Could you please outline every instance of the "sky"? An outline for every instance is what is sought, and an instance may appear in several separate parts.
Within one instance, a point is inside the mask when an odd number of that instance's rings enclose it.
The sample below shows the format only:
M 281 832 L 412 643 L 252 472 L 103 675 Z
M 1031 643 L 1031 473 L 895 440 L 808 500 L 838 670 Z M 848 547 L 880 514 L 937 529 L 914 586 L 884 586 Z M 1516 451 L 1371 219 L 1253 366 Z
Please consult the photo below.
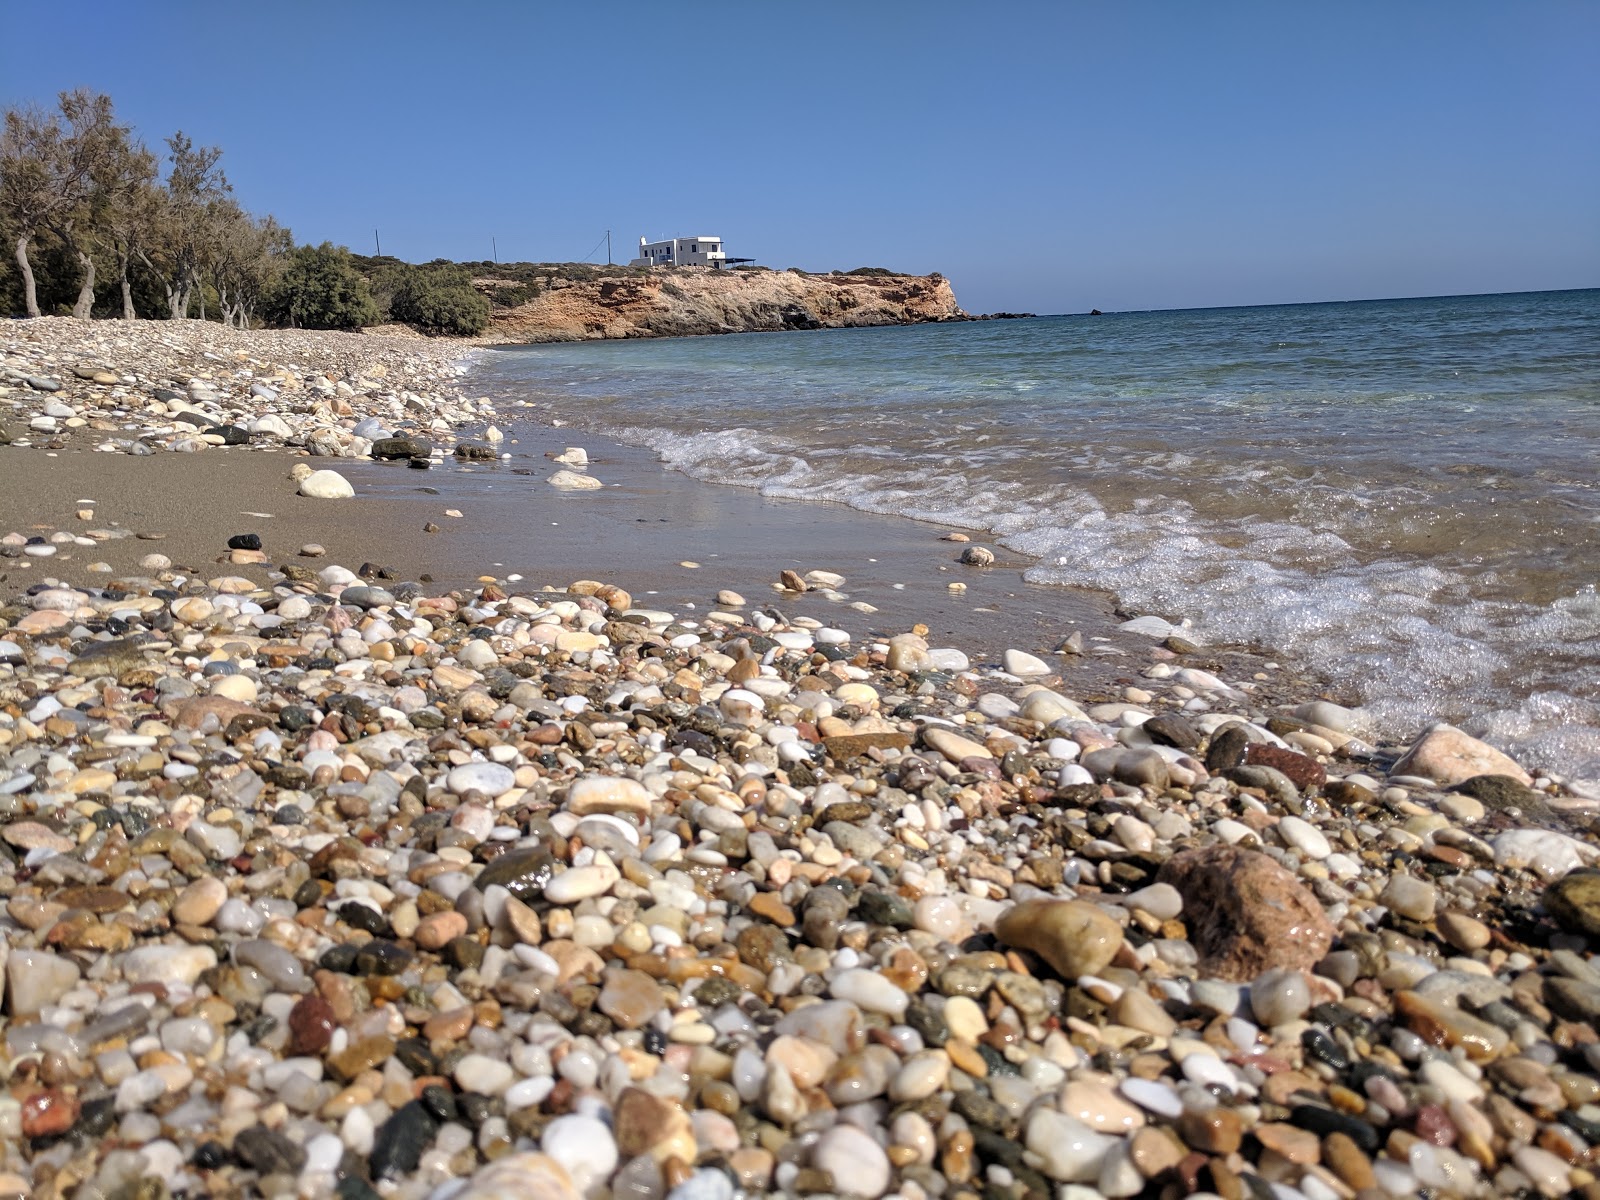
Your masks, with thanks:
M 176 129 L 218 147 L 240 203 L 285 222 L 302 242 L 333 242 L 401 257 L 604 262 L 607 229 L 617 262 L 635 254 L 639 236 L 721 235 L 729 254 L 816 271 L 871 266 L 947 275 L 968 311 L 1114 311 L 1600 286 L 1600 4 L 1592 0 L 1204 3 L 848 0 L 615 3 L 274 1 L 266 4 L 83 0 L 0 8 L 0 104 L 44 103 L 78 85 L 105 92 L 152 148 Z

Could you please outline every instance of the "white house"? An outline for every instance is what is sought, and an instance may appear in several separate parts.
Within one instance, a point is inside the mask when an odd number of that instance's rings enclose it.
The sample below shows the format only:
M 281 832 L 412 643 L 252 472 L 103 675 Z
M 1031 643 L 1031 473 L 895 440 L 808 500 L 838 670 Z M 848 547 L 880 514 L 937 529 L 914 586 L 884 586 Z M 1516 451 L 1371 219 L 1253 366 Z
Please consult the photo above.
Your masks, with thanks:
M 719 236 L 702 235 L 695 237 L 681 237 L 651 243 L 641 236 L 639 256 L 630 262 L 630 266 L 691 265 L 721 266 L 726 258 Z

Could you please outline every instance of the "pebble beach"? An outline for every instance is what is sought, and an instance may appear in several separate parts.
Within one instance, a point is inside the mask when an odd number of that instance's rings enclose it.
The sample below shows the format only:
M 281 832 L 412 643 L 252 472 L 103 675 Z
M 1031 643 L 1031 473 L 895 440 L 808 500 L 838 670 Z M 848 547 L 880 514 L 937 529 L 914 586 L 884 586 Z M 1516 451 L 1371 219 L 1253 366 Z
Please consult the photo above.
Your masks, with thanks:
M 10 513 L 30 508 L 18 481 L 60 467 L 81 496 L 0 530 L 0 1196 L 719 1200 L 766 1195 L 1028 1200 L 1198 1196 L 1258 1200 L 1600 1195 L 1593 1148 L 1600 1139 L 1600 846 L 1589 797 L 1446 725 L 1395 733 L 1311 685 L 1282 686 L 1264 660 L 1208 655 L 1168 616 L 1120 614 L 1104 634 L 1016 644 L 1003 625 L 955 645 L 916 606 L 851 603 L 853 563 L 781 564 L 664 608 L 597 542 L 592 571 L 556 580 L 438 570 L 390 571 L 358 473 L 376 456 L 418 482 L 497 459 L 521 415 L 478 397 L 460 344 L 364 335 L 230 331 L 199 323 L 42 320 L 0 327 L 0 468 Z M 213 509 L 236 477 L 272 480 L 295 523 L 264 537 L 196 511 L 192 528 L 134 522 L 97 505 L 100 463 L 130 508 L 146 468 L 208 481 L 188 503 Z M 933 534 L 955 596 L 996 569 Z M 582 504 L 597 472 L 569 454 L 547 489 Z

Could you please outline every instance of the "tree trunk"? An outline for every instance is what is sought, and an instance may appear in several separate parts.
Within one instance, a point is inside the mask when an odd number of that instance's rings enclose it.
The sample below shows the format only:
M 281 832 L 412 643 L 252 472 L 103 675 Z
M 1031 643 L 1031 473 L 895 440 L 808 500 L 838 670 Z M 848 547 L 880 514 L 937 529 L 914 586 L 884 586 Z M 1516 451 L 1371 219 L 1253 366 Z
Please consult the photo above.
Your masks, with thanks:
M 131 321 L 137 319 L 132 296 L 131 284 L 128 271 L 129 263 L 126 257 L 119 259 L 119 280 L 122 304 L 122 319 Z
M 24 284 L 24 293 L 27 316 L 35 318 L 40 317 L 41 313 L 38 305 L 35 281 L 27 251 L 28 235 L 23 234 L 18 237 L 15 248 L 15 256 Z
M 92 257 L 81 249 L 74 250 L 84 269 L 84 275 L 78 298 L 73 309 L 73 315 L 76 319 L 87 320 L 91 318 L 94 300 L 95 268 Z

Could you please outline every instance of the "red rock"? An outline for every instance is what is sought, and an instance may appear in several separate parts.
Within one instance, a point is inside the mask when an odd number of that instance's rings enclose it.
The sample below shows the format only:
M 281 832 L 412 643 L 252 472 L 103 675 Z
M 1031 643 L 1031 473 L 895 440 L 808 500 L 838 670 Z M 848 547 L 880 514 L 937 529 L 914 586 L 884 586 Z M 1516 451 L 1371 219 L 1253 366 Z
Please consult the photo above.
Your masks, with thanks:
M 336 1022 L 332 1006 L 320 995 L 312 993 L 301 998 L 290 1011 L 288 1020 L 290 1035 L 288 1048 L 290 1055 L 317 1055 L 329 1045 Z
M 1268 855 L 1232 846 L 1218 845 L 1176 854 L 1161 867 L 1157 881 L 1173 885 L 1182 896 L 1191 940 L 1201 955 L 1201 974 L 1239 982 L 1251 981 L 1271 966 L 1309 971 L 1328 951 L 1335 933 L 1316 898 Z
M 78 1099 L 56 1088 L 34 1093 L 25 1100 L 22 1107 L 22 1134 L 30 1138 L 57 1136 L 64 1133 L 74 1125 L 79 1115 L 79 1104 Z
M 1271 767 L 1285 775 L 1302 791 L 1321 786 L 1328 780 L 1325 768 L 1308 755 L 1261 743 L 1251 743 L 1246 750 L 1245 761 L 1247 765 Z

